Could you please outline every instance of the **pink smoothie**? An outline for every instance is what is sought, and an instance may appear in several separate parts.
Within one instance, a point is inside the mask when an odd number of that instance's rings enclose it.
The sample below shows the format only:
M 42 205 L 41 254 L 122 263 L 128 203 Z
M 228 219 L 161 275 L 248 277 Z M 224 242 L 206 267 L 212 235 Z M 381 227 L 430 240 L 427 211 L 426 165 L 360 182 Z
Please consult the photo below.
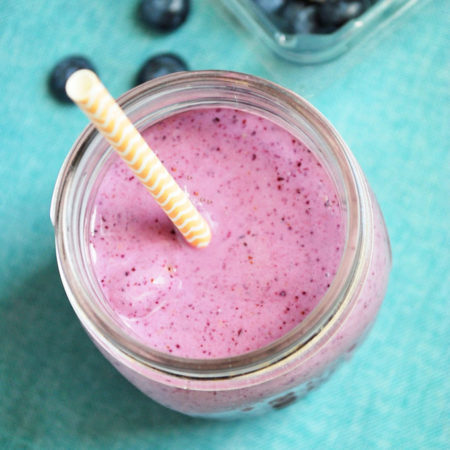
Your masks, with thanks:
M 106 299 L 118 321 L 152 348 L 178 356 L 196 358 L 217 358 L 237 355 L 260 348 L 279 338 L 302 321 L 317 304 L 329 286 L 338 268 L 345 240 L 344 219 L 333 182 L 314 155 L 288 132 L 268 120 L 240 111 L 228 109 L 199 109 L 173 116 L 150 127 L 144 133 L 145 138 L 211 225 L 213 238 L 208 248 L 199 250 L 188 246 L 146 190 L 119 159 L 115 156 L 100 185 L 95 201 L 91 227 L 90 246 L 95 272 Z

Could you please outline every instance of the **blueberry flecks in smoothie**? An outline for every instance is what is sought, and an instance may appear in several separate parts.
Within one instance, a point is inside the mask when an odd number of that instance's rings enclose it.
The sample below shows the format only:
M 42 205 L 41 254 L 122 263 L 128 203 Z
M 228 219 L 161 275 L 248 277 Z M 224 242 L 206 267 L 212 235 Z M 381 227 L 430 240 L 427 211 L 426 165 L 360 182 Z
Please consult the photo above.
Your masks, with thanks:
M 316 305 L 330 285 L 340 260 L 344 241 L 344 222 L 334 185 L 314 155 L 289 133 L 266 119 L 232 109 L 201 109 L 180 114 L 164 120 L 145 130 L 144 136 L 154 148 L 178 182 L 212 225 L 213 240 L 207 249 L 197 250 L 188 246 L 142 185 L 130 173 L 123 163 L 115 156 L 102 181 L 96 198 L 90 237 L 92 257 L 98 280 L 108 302 L 120 322 L 137 334 L 143 342 L 161 351 L 184 357 L 209 358 L 232 356 L 259 348 L 282 336 L 303 320 Z

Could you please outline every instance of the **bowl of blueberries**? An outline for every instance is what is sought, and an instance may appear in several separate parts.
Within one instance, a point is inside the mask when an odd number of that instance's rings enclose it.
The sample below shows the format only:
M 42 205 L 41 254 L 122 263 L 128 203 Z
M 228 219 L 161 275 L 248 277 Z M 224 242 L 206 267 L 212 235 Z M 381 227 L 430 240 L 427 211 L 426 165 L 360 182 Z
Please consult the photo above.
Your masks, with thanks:
M 258 38 L 279 55 L 286 59 L 299 63 L 310 64 L 323 62 L 337 57 L 359 42 L 374 31 L 379 29 L 389 23 L 418 0 L 222 0 L 223 5 L 250 31 L 252 35 Z

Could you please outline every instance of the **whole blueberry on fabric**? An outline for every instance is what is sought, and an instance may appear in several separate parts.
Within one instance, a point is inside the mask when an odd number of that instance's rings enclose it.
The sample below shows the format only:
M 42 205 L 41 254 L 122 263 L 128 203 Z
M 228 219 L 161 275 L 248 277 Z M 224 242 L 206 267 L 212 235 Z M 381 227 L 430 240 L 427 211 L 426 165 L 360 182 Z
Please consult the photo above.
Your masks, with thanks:
M 51 93 L 57 100 L 66 103 L 71 103 L 72 101 L 67 95 L 65 89 L 66 82 L 71 75 L 78 70 L 83 69 L 89 69 L 95 72 L 96 71 L 93 65 L 86 57 L 78 55 L 73 55 L 65 58 L 55 65 L 50 74 L 48 81 L 48 86 Z
M 184 23 L 190 11 L 190 0 L 142 0 L 139 9 L 139 14 L 142 21 L 151 29 L 163 32 L 171 31 L 176 29 Z
M 180 57 L 172 53 L 163 53 L 152 57 L 145 62 L 138 73 L 136 78 L 135 85 L 138 85 L 161 76 L 176 72 L 189 70 L 185 61 Z

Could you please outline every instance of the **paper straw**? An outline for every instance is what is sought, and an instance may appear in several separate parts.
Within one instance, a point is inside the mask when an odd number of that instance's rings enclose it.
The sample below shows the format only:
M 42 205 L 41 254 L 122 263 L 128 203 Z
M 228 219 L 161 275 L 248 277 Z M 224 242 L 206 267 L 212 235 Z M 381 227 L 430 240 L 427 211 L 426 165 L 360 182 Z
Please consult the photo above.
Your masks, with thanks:
M 75 71 L 66 82 L 66 94 L 73 100 L 92 122 L 96 128 L 105 138 L 149 191 L 160 206 L 185 238 L 189 244 L 195 247 L 205 247 L 210 243 L 211 233 L 208 223 L 199 213 L 189 199 L 187 193 L 181 189 L 137 130 L 101 82 L 94 72 L 86 69 Z

